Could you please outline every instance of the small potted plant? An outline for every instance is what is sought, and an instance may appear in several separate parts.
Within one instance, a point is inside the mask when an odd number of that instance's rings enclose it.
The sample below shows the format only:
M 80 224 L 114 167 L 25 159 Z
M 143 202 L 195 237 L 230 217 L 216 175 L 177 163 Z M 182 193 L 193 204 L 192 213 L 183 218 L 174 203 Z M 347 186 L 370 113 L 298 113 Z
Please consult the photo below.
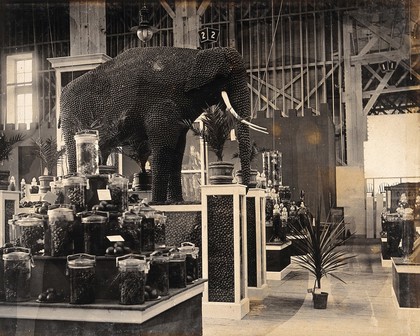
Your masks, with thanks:
M 225 113 L 219 104 L 208 107 L 202 116 L 203 130 L 196 128 L 191 121 L 186 121 L 186 123 L 195 135 L 201 136 L 206 142 L 209 148 L 216 156 L 216 162 L 210 162 L 208 165 L 210 184 L 231 184 L 233 179 L 233 174 L 234 164 L 231 162 L 223 162 L 225 142 L 230 138 L 231 131 L 235 126 L 235 119 L 229 113 Z
M 134 139 L 129 139 L 128 143 L 122 148 L 122 154 L 125 155 L 137 163 L 140 169 L 139 173 L 134 174 L 133 185 L 133 190 L 151 190 L 152 180 L 152 173 L 148 164 L 148 159 L 151 153 L 151 150 L 148 141 L 144 140 L 139 142 L 138 140 L 133 138 Z M 138 176 L 138 180 L 136 179 Z
M 321 279 L 330 275 L 344 283 L 346 283 L 335 273 L 340 270 L 347 264 L 348 260 L 354 258 L 354 255 L 349 255 L 340 246 L 354 234 L 349 235 L 343 239 L 345 227 L 342 221 L 338 223 L 328 223 L 322 224 L 320 220 L 319 210 L 317 217 L 311 221 L 310 213 L 302 214 L 300 220 L 294 222 L 292 229 L 293 244 L 302 254 L 295 256 L 296 264 L 307 270 L 315 277 L 314 288 L 310 290 L 313 296 L 314 308 L 319 309 L 325 309 L 327 305 L 328 293 L 321 290 Z
M 9 157 L 14 148 L 15 148 L 16 144 L 24 140 L 24 134 L 18 133 L 8 138 L 5 134 L 1 133 L 0 136 L 0 162 L 4 163 L 2 162 L 9 160 Z M 8 190 L 10 171 L 8 170 L 0 170 L 0 190 Z
M 267 149 L 258 147 L 255 141 L 252 141 L 251 145 L 250 160 L 251 165 L 255 160 L 256 159 L 258 154 L 262 153 Z M 254 187 L 254 189 L 257 185 L 257 182 L 258 170 L 256 169 L 251 168 L 250 177 L 249 187 Z M 239 184 L 242 182 L 242 174 L 241 170 L 237 170 L 235 174 L 236 179 Z M 239 153 L 237 152 L 233 154 L 232 158 L 239 158 Z
M 39 138 L 32 140 L 34 145 L 36 149 L 35 152 L 41 161 L 43 171 L 43 175 L 39 176 L 40 188 L 40 192 L 44 193 L 51 190 L 50 184 L 54 179 L 53 173 L 59 159 L 65 152 L 65 147 L 57 151 L 57 140 L 51 136 L 45 139 Z

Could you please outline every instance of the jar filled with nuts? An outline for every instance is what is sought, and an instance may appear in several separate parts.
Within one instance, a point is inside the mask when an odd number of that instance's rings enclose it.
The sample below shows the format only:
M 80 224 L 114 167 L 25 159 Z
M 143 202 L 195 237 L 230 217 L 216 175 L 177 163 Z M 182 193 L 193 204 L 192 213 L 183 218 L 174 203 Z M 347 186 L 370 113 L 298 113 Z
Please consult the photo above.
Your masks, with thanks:
M 117 206 L 118 211 L 125 211 L 128 207 L 128 187 L 129 179 L 119 174 L 112 174 L 109 179 L 108 188 L 110 191 L 112 203 Z
M 80 212 L 85 210 L 85 203 L 86 185 L 87 185 L 85 176 L 75 174 L 73 175 L 69 175 L 65 176 L 63 180 L 64 196 L 64 204 L 72 204 L 75 208 L 76 212 Z
M 76 144 L 76 152 L 77 172 L 81 174 L 90 175 L 99 175 L 99 135 L 98 131 L 94 130 L 85 130 L 77 133 L 74 137 Z
M 32 254 L 43 254 L 44 250 L 44 220 L 38 216 L 34 214 L 30 214 L 27 216 L 21 218 L 15 221 L 16 237 L 16 245 L 29 249 Z
M 74 214 L 72 209 L 64 207 L 59 207 L 48 211 L 48 215 L 50 236 L 50 252 L 51 256 L 55 257 L 60 256 L 66 256 L 72 253 L 72 248 L 73 244 L 72 237 L 72 232 L 74 220 Z

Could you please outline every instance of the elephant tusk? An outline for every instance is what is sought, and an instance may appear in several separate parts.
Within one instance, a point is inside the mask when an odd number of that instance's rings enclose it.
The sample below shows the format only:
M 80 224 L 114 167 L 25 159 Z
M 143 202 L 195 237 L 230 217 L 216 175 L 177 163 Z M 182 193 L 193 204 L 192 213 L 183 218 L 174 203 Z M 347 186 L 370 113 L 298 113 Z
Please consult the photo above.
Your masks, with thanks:
M 255 129 L 254 124 L 252 124 L 248 125 L 249 128 L 254 130 L 265 134 L 269 134 L 268 131 L 263 130 L 263 129 L 256 128 Z
M 227 94 L 226 91 L 222 91 L 221 94 L 224 102 L 227 108 L 227 111 L 231 113 L 237 120 L 244 124 L 245 124 L 255 131 L 258 131 L 262 133 L 268 134 L 267 129 L 258 125 L 252 123 L 244 119 L 238 115 L 231 105 Z

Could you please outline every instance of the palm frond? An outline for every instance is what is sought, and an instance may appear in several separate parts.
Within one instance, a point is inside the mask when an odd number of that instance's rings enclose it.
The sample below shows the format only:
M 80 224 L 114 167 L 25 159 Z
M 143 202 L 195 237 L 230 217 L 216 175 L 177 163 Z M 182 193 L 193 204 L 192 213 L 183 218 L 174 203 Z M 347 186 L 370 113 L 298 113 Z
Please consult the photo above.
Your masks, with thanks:
M 355 255 L 348 255 L 346 251 L 338 249 L 342 243 L 351 237 L 351 235 L 343 240 L 344 232 L 344 226 L 342 222 L 322 225 L 320 221 L 319 211 L 314 225 L 309 221 L 311 224 L 304 226 L 302 224 L 304 218 L 300 218 L 293 226 L 293 245 L 303 254 L 296 256 L 296 263 L 301 267 L 309 271 L 315 278 L 319 286 L 322 277 L 330 275 L 344 282 L 339 276 L 333 273 L 341 270 L 347 264 L 349 260 L 355 257 Z
M 8 160 L 10 155 L 14 148 L 16 144 L 17 144 L 25 139 L 24 135 L 20 133 L 15 134 L 9 137 L 3 134 L 0 134 L 0 161 Z
M 202 116 L 203 130 L 201 130 L 194 126 L 193 121 L 187 120 L 183 120 L 182 123 L 192 130 L 195 135 L 200 136 L 205 140 L 208 145 L 210 150 L 215 153 L 215 154 L 219 162 L 223 160 L 223 154 L 225 143 L 230 137 L 230 133 L 235 125 L 235 118 L 230 113 L 226 113 L 218 103 L 217 105 L 213 105 L 206 108 Z
M 56 166 L 59 159 L 65 152 L 65 148 L 60 148 L 62 149 L 57 150 L 57 140 L 51 136 L 43 140 L 42 138 L 32 139 L 32 142 L 35 147 L 35 153 L 40 159 L 42 163 L 44 168 L 47 168 L 48 174 L 51 175 L 55 166 Z

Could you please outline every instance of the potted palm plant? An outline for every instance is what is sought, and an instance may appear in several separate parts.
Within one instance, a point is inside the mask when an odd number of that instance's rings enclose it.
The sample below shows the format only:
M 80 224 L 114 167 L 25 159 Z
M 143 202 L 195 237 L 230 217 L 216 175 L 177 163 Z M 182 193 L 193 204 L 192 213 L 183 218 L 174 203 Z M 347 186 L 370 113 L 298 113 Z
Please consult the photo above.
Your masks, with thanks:
M 235 124 L 235 120 L 231 114 L 225 113 L 219 104 L 208 107 L 205 111 L 202 116 L 203 129 L 199 129 L 193 125 L 192 121 L 185 121 L 194 134 L 202 137 L 206 142 L 209 148 L 216 156 L 216 162 L 210 162 L 208 165 L 210 184 L 232 184 L 234 164 L 231 162 L 227 162 L 223 161 L 224 155 L 224 149 L 226 141 L 230 138 L 231 132 Z
M 51 190 L 50 184 L 54 179 L 53 173 L 59 159 L 65 152 L 65 147 L 57 151 L 57 140 L 51 136 L 43 140 L 42 138 L 32 139 L 33 144 L 35 147 L 35 152 L 39 159 L 41 160 L 43 175 L 39 176 L 40 188 L 40 192 L 44 193 Z
M 24 134 L 18 133 L 9 137 L 2 133 L 0 136 L 0 162 L 4 163 L 2 162 L 9 160 L 9 157 L 16 145 L 18 143 L 24 140 Z M 8 170 L 0 170 L 0 190 L 8 190 L 10 171 Z
M 335 273 L 340 270 L 347 264 L 348 260 L 355 257 L 354 255 L 348 255 L 346 251 L 339 247 L 354 234 L 351 234 L 344 238 L 344 233 L 345 227 L 342 221 L 338 223 L 328 223 L 322 224 L 320 220 L 320 211 L 318 211 L 317 217 L 311 221 L 310 213 L 302 214 L 298 221 L 293 222 L 292 229 L 293 244 L 301 254 L 294 257 L 298 266 L 309 271 L 315 277 L 314 286 L 310 291 L 313 296 L 314 308 L 319 309 L 325 309 L 327 305 L 328 293 L 321 290 L 321 279 L 330 275 L 344 283 L 346 283 Z

